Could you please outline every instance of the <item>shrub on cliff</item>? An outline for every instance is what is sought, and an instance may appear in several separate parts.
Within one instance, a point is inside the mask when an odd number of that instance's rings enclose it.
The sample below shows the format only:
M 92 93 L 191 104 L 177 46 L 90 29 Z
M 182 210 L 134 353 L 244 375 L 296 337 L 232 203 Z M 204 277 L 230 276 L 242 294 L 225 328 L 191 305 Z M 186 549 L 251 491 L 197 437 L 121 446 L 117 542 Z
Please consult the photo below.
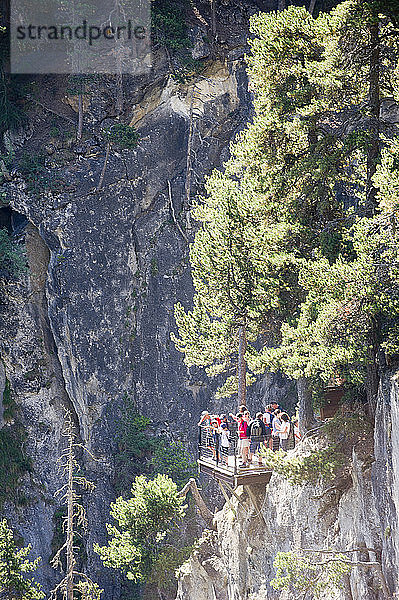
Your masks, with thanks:
M 21 249 L 17 244 L 12 241 L 6 229 L 0 229 L 0 277 L 16 277 L 24 271 L 26 267 L 26 263 L 25 258 Z
M 131 150 L 137 147 L 140 136 L 136 129 L 127 124 L 121 123 L 115 123 L 106 133 L 106 138 L 117 146 L 122 149 L 127 149 Z
M 27 558 L 30 552 L 30 546 L 22 548 L 18 548 L 15 542 L 13 534 L 5 519 L 0 521 L 0 599 L 5 600 L 43 600 L 45 597 L 40 585 L 33 580 L 28 578 L 26 574 L 36 570 L 40 562 L 40 558 L 30 562 Z
M 162 552 L 162 543 L 174 526 L 180 522 L 185 513 L 183 505 L 184 499 L 179 495 L 176 484 L 166 475 L 158 475 L 152 481 L 143 476 L 136 477 L 131 489 L 131 496 L 126 500 L 120 497 L 112 504 L 110 514 L 118 525 L 107 524 L 107 529 L 110 539 L 107 546 L 95 545 L 95 550 L 99 555 L 105 566 L 117 569 L 124 573 L 128 579 L 137 582 L 145 582 L 148 578 L 154 565 Z

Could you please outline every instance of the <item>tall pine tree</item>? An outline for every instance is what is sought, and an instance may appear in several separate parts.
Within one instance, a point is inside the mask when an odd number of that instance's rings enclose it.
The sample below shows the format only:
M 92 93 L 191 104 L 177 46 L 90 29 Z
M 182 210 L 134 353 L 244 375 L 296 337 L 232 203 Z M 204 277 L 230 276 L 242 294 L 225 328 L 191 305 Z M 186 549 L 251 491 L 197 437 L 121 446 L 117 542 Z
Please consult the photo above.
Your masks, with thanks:
M 358 223 L 359 218 L 374 220 L 378 202 L 376 179 L 382 132 L 380 120 L 380 97 L 391 92 L 395 75 L 397 42 L 394 19 L 379 16 L 377 3 L 348 0 L 330 12 L 314 18 L 304 8 L 292 7 L 279 13 L 260 14 L 252 18 L 251 28 L 254 35 L 249 62 L 250 85 L 255 97 L 255 119 L 238 138 L 224 172 L 214 172 L 207 182 L 207 195 L 195 212 L 201 224 L 190 253 L 195 290 L 194 309 L 186 312 L 180 304 L 175 308 L 180 337 L 175 340 L 187 363 L 206 366 L 209 374 L 230 373 L 238 350 L 237 330 L 245 317 L 249 343 L 245 356 L 251 374 L 278 367 L 299 381 L 301 426 L 306 430 L 312 423 L 310 377 L 327 379 L 339 371 L 355 370 L 360 382 L 365 370 L 369 389 L 374 393 L 372 380 L 376 372 L 376 331 L 374 325 L 364 329 L 365 314 L 362 306 L 352 331 L 338 333 L 328 324 L 327 308 L 339 320 L 340 312 L 333 311 L 345 301 L 347 275 L 361 259 L 361 244 L 356 237 L 365 226 Z M 322 290 L 319 283 L 328 272 L 331 285 Z M 236 388 L 229 379 L 221 392 L 230 393 Z M 316 317 L 319 329 L 310 327 Z M 321 324 L 325 324 L 323 337 L 319 331 Z

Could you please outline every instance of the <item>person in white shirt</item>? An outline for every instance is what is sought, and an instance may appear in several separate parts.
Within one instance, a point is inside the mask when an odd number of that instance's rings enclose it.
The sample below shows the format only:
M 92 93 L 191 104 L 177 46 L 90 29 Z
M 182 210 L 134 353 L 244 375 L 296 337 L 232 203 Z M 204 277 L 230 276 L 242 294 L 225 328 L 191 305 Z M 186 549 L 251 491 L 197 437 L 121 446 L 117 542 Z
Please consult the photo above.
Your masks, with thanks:
M 281 421 L 280 419 L 281 411 L 277 410 L 272 414 L 272 448 L 274 452 L 278 451 L 279 450 L 280 440 L 280 436 L 279 436 Z
M 280 418 L 279 432 L 280 444 L 280 448 L 285 451 L 287 451 L 288 445 L 288 439 L 290 431 L 290 419 L 287 413 L 281 413 Z
M 220 427 L 221 445 L 221 458 L 222 462 L 226 465 L 228 464 L 228 458 L 230 442 L 229 437 L 230 437 L 230 433 L 229 431 L 226 423 L 222 423 Z

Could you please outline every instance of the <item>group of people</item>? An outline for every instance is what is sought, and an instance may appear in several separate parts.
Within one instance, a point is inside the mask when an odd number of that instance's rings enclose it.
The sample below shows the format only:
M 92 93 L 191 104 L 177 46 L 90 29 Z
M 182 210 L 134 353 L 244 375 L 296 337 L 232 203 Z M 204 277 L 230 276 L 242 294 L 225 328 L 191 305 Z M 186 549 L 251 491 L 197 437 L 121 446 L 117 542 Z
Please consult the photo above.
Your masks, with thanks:
M 197 425 L 206 432 L 206 445 L 211 449 L 214 460 L 219 459 L 223 464 L 227 465 L 232 436 L 235 427 L 237 427 L 238 440 L 237 451 L 241 467 L 247 467 L 252 463 L 263 464 L 260 452 L 262 448 L 269 448 L 274 451 L 281 449 L 287 452 L 290 433 L 293 434 L 295 445 L 300 439 L 298 423 L 296 418 L 291 419 L 287 413 L 281 410 L 277 402 L 273 402 L 266 407 L 264 414 L 260 412 L 256 413 L 255 418 L 251 418 L 250 412 L 245 405 L 239 407 L 237 414 L 230 413 L 229 415 L 223 414 L 219 415 L 211 414 L 207 411 L 203 411 Z

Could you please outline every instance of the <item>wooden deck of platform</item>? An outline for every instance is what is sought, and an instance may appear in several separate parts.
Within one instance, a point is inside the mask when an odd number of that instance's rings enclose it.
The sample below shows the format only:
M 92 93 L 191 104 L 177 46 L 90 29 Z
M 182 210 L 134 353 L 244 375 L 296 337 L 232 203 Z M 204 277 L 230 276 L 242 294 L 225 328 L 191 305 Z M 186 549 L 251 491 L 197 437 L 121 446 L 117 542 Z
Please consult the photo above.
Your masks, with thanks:
M 197 460 L 200 472 L 206 474 L 216 480 L 227 483 L 234 489 L 240 485 L 267 484 L 270 480 L 272 471 L 264 466 L 258 465 L 247 468 L 243 468 L 237 467 L 236 473 L 234 470 L 234 465 L 224 465 L 220 463 L 216 464 L 211 458 L 203 457 Z M 229 457 L 229 459 L 234 459 L 233 457 Z

